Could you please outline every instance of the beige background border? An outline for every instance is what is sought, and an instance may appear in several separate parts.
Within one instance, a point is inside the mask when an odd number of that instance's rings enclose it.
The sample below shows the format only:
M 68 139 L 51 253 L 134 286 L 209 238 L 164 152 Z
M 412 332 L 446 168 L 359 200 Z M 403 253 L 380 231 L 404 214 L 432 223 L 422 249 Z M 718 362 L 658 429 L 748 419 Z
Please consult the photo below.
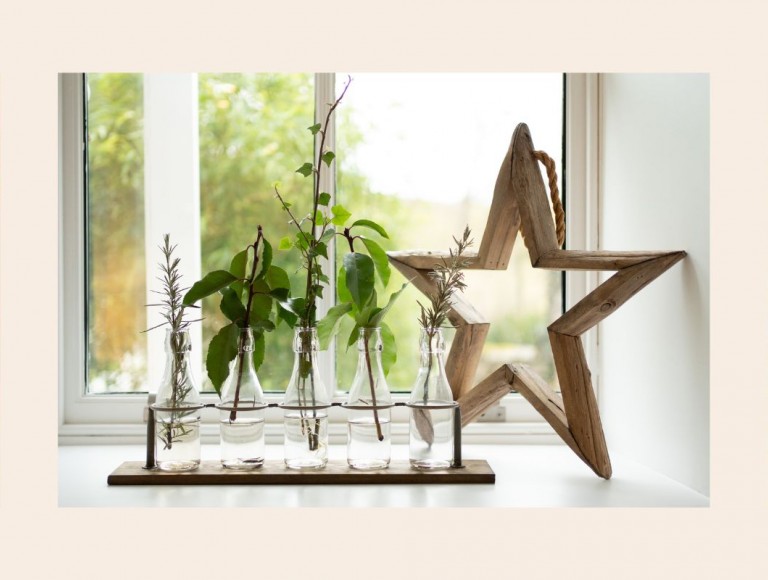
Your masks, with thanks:
M 258 578 L 294 578 L 297 567 L 320 566 L 312 578 L 414 578 L 418 569 L 432 577 L 509 577 L 525 571 L 532 577 L 619 578 L 768 578 L 768 412 L 768 267 L 764 221 L 768 211 L 768 131 L 767 10 L 757 0 L 620 2 L 400 0 L 376 3 L 294 0 L 268 9 L 252 1 L 95 1 L 38 2 L 18 0 L 0 5 L 0 517 L 0 573 L 6 578 L 132 578 L 169 572 L 160 557 L 182 558 L 179 571 L 188 579 L 221 576 L 227 562 L 221 546 L 242 547 L 239 565 Z M 711 76 L 711 220 L 712 236 L 711 403 L 712 507 L 708 509 L 446 510 L 208 510 L 57 509 L 56 419 L 57 415 L 57 72 L 79 71 L 280 70 L 338 70 L 710 72 Z M 191 530 L 169 541 L 161 540 L 157 518 L 174 519 L 176 530 Z M 302 535 L 315 528 L 314 540 L 299 548 Z M 264 566 L 244 564 L 247 557 L 265 558 Z

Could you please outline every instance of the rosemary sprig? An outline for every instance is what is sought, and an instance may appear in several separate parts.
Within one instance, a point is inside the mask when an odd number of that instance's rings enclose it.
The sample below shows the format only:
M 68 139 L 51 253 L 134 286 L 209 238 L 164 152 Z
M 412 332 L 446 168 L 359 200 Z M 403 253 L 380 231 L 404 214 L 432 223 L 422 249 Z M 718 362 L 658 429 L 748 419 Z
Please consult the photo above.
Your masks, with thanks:
M 429 274 L 435 284 L 435 291 L 427 296 L 431 303 L 427 308 L 419 301 L 420 310 L 419 323 L 424 330 L 436 329 L 442 327 L 452 306 L 451 298 L 456 292 L 463 291 L 466 287 L 463 270 L 469 265 L 469 261 L 464 257 L 464 253 L 473 243 L 470 228 L 466 226 L 461 239 L 453 238 L 456 248 L 449 249 L 449 260 L 442 259 Z
M 466 226 L 461 239 L 453 238 L 456 248 L 449 249 L 449 260 L 442 259 L 429 274 L 435 285 L 435 291 L 428 295 L 430 303 L 427 308 L 419 301 L 420 310 L 419 323 L 427 334 L 428 345 L 432 348 L 432 344 L 437 332 L 444 324 L 452 305 L 452 297 L 457 292 L 463 291 L 466 287 L 463 270 L 469 265 L 469 261 L 464 257 L 464 253 L 473 243 L 470 228 Z M 416 426 L 424 440 L 430 447 L 434 440 L 434 431 L 431 416 L 426 409 L 413 409 Z M 428 366 L 424 384 L 423 404 L 428 406 L 429 396 L 428 386 L 432 371 L 433 357 L 429 356 Z
M 162 290 L 154 292 L 162 296 L 161 303 L 147 305 L 162 307 L 163 323 L 143 331 L 144 332 L 168 325 L 171 331 L 171 350 L 173 355 L 171 374 L 172 387 L 170 407 L 177 408 L 184 402 L 192 389 L 192 385 L 187 384 L 187 375 L 186 362 L 180 333 L 196 320 L 185 319 L 186 309 L 194 306 L 183 305 L 183 290 L 181 283 L 182 276 L 179 270 L 180 258 L 172 256 L 177 246 L 170 243 L 170 235 L 166 233 L 163 237 L 163 245 L 159 247 L 165 260 L 158 265 L 163 276 L 157 278 L 162 284 Z M 164 425 L 163 433 L 159 435 L 167 450 L 174 444 L 190 432 L 181 420 L 191 411 L 172 411 L 170 421 Z

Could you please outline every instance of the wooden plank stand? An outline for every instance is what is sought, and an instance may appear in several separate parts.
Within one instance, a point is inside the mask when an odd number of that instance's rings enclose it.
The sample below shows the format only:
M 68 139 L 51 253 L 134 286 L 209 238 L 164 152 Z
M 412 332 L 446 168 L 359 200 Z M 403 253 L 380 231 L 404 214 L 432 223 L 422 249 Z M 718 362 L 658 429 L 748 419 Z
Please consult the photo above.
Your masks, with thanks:
M 268 485 L 361 484 L 495 484 L 495 475 L 486 460 L 467 460 L 462 467 L 430 471 L 412 470 L 408 461 L 393 461 L 387 469 L 368 471 L 361 471 L 350 468 L 345 461 L 329 461 L 324 470 L 300 471 L 286 468 L 281 460 L 268 460 L 262 467 L 249 471 L 236 471 L 224 469 L 219 461 L 203 461 L 197 470 L 183 473 L 173 473 L 145 469 L 143 463 L 138 461 L 124 463 L 108 476 L 108 485 Z
M 154 395 L 149 396 L 146 456 L 146 462 L 132 461 L 124 462 L 107 477 L 107 485 L 286 485 L 345 484 L 495 484 L 495 474 L 486 460 L 462 460 L 461 422 L 461 409 L 459 405 L 454 406 L 454 442 L 452 466 L 446 469 L 430 470 L 418 470 L 411 467 L 409 461 L 392 461 L 387 469 L 364 471 L 352 469 L 345 461 L 329 461 L 324 469 L 302 471 L 287 468 L 282 461 L 267 460 L 262 467 L 247 471 L 225 469 L 219 461 L 202 461 L 200 467 L 194 471 L 173 473 L 161 471 L 155 467 L 154 430 L 154 412 L 151 406 Z M 395 403 L 397 407 L 407 403 Z M 267 407 L 278 407 L 274 403 Z M 332 405 L 340 407 L 340 402 Z

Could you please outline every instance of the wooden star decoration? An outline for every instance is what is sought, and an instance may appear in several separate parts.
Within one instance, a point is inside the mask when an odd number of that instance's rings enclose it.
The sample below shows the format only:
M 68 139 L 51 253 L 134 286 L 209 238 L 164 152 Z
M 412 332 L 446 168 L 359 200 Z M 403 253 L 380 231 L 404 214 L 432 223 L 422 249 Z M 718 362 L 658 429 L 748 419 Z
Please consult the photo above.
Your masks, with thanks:
M 522 233 L 533 267 L 557 270 L 617 271 L 549 326 L 548 331 L 561 393 L 559 394 L 530 368 L 521 364 L 505 364 L 474 387 L 473 382 L 490 324 L 463 296 L 455 295 L 449 319 L 457 330 L 446 363 L 446 369 L 455 400 L 459 402 L 462 413 L 462 426 L 470 423 L 507 393 L 517 392 L 526 398 L 570 448 L 599 476 L 608 479 L 612 473 L 610 460 L 589 370 L 580 336 L 611 314 L 638 292 L 685 256 L 685 251 L 649 252 L 578 251 L 560 249 L 545 188 L 528 127 L 521 123 L 515 130 L 496 182 L 487 223 L 478 252 L 468 255 L 468 269 L 503 270 L 507 268 L 518 232 Z M 447 253 L 438 251 L 400 251 L 387 253 L 391 263 L 424 294 L 431 293 L 435 288 L 428 274 Z

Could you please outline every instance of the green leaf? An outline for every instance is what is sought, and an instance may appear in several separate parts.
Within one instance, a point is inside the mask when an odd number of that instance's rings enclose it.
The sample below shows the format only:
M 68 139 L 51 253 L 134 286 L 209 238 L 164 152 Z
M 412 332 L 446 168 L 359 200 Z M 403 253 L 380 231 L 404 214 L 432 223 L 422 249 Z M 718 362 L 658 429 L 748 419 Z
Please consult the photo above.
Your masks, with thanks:
M 187 305 L 191 305 L 199 300 L 215 293 L 228 286 L 238 279 L 228 271 L 218 270 L 209 273 L 205 277 L 194 284 L 186 294 L 183 300 L 183 304 Z
M 322 235 L 319 241 L 326 244 L 332 239 L 335 234 L 336 233 L 334 228 L 330 227 L 329 227 Z
M 254 368 L 257 372 L 265 360 L 265 353 L 266 341 L 263 333 L 254 333 L 254 341 L 253 360 Z
M 254 321 L 250 327 L 254 329 L 254 331 L 260 333 L 273 331 L 275 328 L 275 324 L 271 321 L 267 319 L 263 320 Z
M 366 327 L 370 326 L 369 321 L 381 308 L 377 308 L 377 294 L 375 288 L 362 310 L 357 310 L 354 316 L 356 324 L 361 327 Z
M 270 295 L 274 298 L 279 301 L 284 301 L 288 300 L 289 296 L 289 290 L 285 288 L 277 288 L 270 291 Z
M 284 302 L 278 302 L 277 313 L 278 318 L 278 322 L 281 320 L 285 322 L 291 328 L 295 327 L 298 319 L 298 316 L 294 313 L 290 311 L 283 306 Z
M 282 238 L 281 239 L 278 246 L 279 251 L 280 250 L 289 250 L 293 247 L 293 243 L 292 239 L 288 236 L 286 236 Z
M 360 236 L 373 261 L 380 279 L 385 288 L 388 284 L 391 274 L 391 270 L 388 258 L 384 250 L 375 242 L 363 236 Z
M 351 229 L 355 227 L 362 227 L 370 229 L 376 232 L 384 238 L 389 240 L 389 237 L 386 231 L 383 227 L 376 223 L 370 220 L 362 219 L 360 220 L 356 220 L 349 228 Z
M 256 277 L 256 279 L 261 279 L 265 277 L 271 265 L 273 256 L 273 250 L 271 245 L 266 238 L 262 238 L 263 244 L 259 267 L 259 272 Z
M 324 224 L 325 220 L 325 216 L 322 211 L 322 210 L 318 209 L 315 214 L 314 224 L 321 226 Z
M 343 226 L 344 224 L 352 214 L 348 211 L 341 205 L 336 205 L 331 208 L 332 215 L 334 216 L 331 221 L 334 225 Z
M 238 297 L 242 297 L 242 293 L 244 286 L 244 281 L 248 257 L 248 247 L 234 256 L 230 265 L 229 272 L 239 280 L 232 283 L 230 287 L 235 291 Z
M 317 242 L 314 247 L 309 253 L 311 257 L 318 256 L 322 256 L 327 259 L 328 258 L 327 247 L 325 243 Z
M 346 254 L 343 261 L 343 266 L 346 275 L 345 279 L 346 285 L 351 295 L 352 300 L 358 309 L 362 311 L 369 299 L 374 289 L 374 262 L 369 256 L 355 252 Z
M 305 177 L 307 177 L 313 173 L 313 167 L 312 163 L 306 162 L 308 163 L 304 163 L 300 168 L 298 168 L 295 172 L 302 174 Z
M 290 281 L 286 271 L 277 266 L 271 265 L 267 271 L 266 280 L 269 287 L 272 291 L 279 288 L 290 290 Z
M 220 310 L 229 320 L 236 323 L 245 321 L 246 310 L 241 301 L 236 291 L 232 287 L 221 290 L 223 296 L 220 305 Z
M 335 306 L 329 309 L 325 317 L 317 323 L 317 332 L 321 350 L 327 349 L 331 338 L 337 334 L 343 316 L 351 311 L 354 306 L 350 303 L 343 303 Z
M 222 386 L 229 374 L 229 366 L 231 362 L 237 356 L 238 348 L 239 329 L 236 324 L 232 323 L 222 328 L 217 335 L 213 337 L 210 343 L 206 360 L 206 366 L 208 375 L 217 393 L 220 395 Z
M 324 193 L 320 193 L 318 204 L 322 206 L 328 206 L 331 200 L 331 195 L 328 193 L 322 192 Z
M 321 123 L 317 123 L 307 128 L 312 134 L 312 135 L 316 135 L 320 130 L 322 126 Z
M 351 345 L 355 344 L 358 338 L 360 326 L 355 324 L 348 338 L 346 347 L 347 351 Z
M 399 290 L 391 295 L 388 302 L 386 306 L 377 313 L 374 313 L 369 321 L 370 326 L 374 327 L 381 326 L 383 320 L 391 308 L 402 293 L 406 288 L 408 286 L 408 282 L 405 282 Z
M 333 161 L 335 157 L 335 153 L 332 151 L 326 151 L 322 156 L 322 161 L 325 162 L 328 167 L 330 167 L 331 162 Z
M 397 361 L 397 355 L 395 337 L 388 325 L 382 323 L 380 326 L 383 349 L 381 355 L 382 369 L 386 377 L 391 369 Z
M 337 278 L 337 290 L 338 298 L 340 302 L 352 302 L 352 296 L 347 287 L 346 282 L 346 273 L 343 267 L 338 270 L 339 272 Z
M 258 321 L 268 319 L 272 308 L 272 298 L 270 294 L 271 291 L 266 281 L 262 279 L 257 279 L 253 285 L 254 294 L 251 306 L 250 321 L 251 325 Z
M 308 238 L 312 238 L 308 233 L 301 231 L 303 232 L 297 232 L 295 239 L 295 246 L 303 250 L 307 250 L 309 245 Z

